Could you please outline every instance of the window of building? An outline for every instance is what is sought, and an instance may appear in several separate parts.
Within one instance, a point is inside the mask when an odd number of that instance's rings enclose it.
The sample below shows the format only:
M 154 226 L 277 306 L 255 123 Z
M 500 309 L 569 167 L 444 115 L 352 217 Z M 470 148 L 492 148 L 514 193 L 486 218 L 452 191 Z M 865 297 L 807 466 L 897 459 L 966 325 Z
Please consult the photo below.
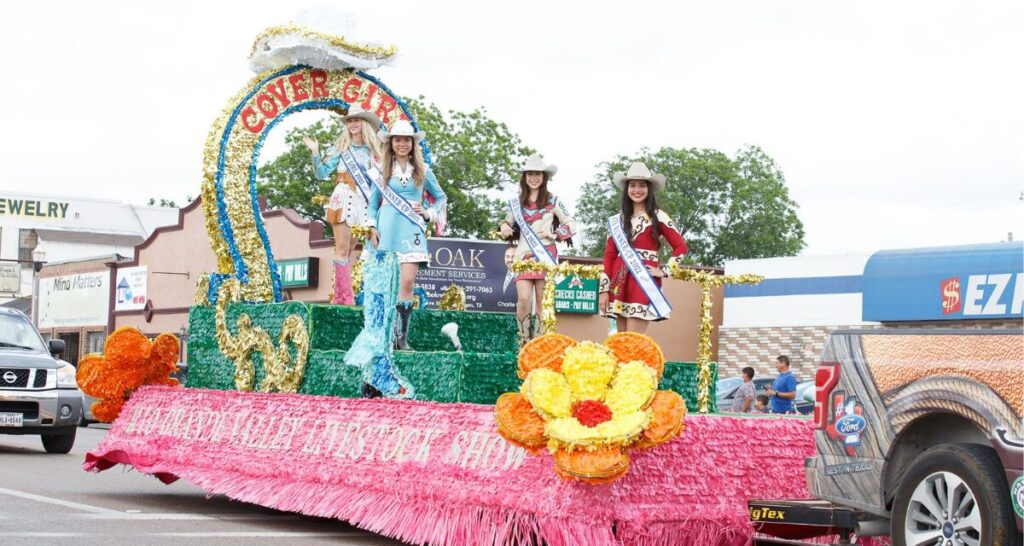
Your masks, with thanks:
M 58 338 L 65 341 L 65 351 L 59 358 L 76 366 L 77 367 L 80 355 L 80 335 L 77 331 L 70 333 L 57 333 Z
M 87 353 L 103 353 L 103 344 L 105 340 L 104 332 L 89 332 L 87 335 Z
M 34 229 L 19 229 L 19 252 L 18 259 L 24 262 L 30 262 L 34 260 L 32 254 L 38 243 L 38 238 Z

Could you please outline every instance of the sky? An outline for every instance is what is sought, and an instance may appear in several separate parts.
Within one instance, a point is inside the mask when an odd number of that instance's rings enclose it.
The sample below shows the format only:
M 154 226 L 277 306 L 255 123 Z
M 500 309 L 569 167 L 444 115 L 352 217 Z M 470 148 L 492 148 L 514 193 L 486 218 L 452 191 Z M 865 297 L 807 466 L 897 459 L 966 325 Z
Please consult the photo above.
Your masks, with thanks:
M 560 168 L 551 188 L 571 205 L 600 162 L 647 147 L 714 148 L 730 154 L 746 145 L 759 145 L 780 165 L 806 230 L 804 256 L 870 252 L 883 249 L 989 242 L 1024 238 L 1024 21 L 1023 2 L 761 0 L 648 2 L 394 2 L 330 4 L 356 23 L 357 37 L 399 47 L 400 59 L 372 73 L 402 96 L 423 95 L 443 108 L 468 111 L 481 106 Z M 142 203 L 153 197 L 183 200 L 199 193 L 203 146 L 212 122 L 252 76 L 247 57 L 255 36 L 266 27 L 291 22 L 299 9 L 324 5 L 299 2 L 49 2 L 37 0 L 6 5 L 0 24 L 0 48 L 7 53 L 0 95 L 4 122 L 0 137 L 0 191 L 99 197 Z

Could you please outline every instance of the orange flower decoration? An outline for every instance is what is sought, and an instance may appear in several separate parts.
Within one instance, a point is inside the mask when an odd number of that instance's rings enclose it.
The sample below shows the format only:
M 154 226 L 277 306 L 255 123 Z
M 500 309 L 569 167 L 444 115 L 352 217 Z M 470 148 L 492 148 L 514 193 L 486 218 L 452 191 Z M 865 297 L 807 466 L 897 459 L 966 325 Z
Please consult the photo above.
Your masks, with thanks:
M 525 380 L 519 393 L 505 393 L 496 401 L 495 412 L 498 431 L 507 441 L 534 452 L 546 445 L 553 455 L 556 473 L 566 479 L 595 483 L 607 483 L 625 475 L 629 468 L 629 448 L 647 448 L 667 441 L 681 433 L 686 409 L 684 401 L 676 392 L 656 390 L 665 362 L 663 353 L 650 337 L 634 333 L 619 333 L 611 336 L 601 345 L 585 341 L 581 343 L 561 334 L 548 334 L 532 340 L 520 351 L 518 374 Z
M 122 327 L 114 331 L 106 340 L 103 354 L 91 353 L 81 359 L 76 374 L 77 383 L 82 391 L 98 399 L 91 407 L 94 416 L 101 422 L 111 422 L 118 416 L 122 406 L 139 387 L 149 384 L 175 386 L 179 383 L 169 375 L 177 370 L 179 344 L 176 336 L 168 333 L 160 334 L 153 342 L 134 327 Z

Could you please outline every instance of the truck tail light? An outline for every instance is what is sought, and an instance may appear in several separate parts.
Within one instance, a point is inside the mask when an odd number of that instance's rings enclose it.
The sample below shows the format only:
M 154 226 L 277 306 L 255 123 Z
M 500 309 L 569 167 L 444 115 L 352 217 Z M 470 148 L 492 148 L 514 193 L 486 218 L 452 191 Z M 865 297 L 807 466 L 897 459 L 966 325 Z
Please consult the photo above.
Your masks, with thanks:
M 828 425 L 830 404 L 829 399 L 832 392 L 839 382 L 839 363 L 833 362 L 820 362 L 815 376 L 816 390 L 815 396 L 814 419 L 816 428 L 820 430 L 826 430 Z

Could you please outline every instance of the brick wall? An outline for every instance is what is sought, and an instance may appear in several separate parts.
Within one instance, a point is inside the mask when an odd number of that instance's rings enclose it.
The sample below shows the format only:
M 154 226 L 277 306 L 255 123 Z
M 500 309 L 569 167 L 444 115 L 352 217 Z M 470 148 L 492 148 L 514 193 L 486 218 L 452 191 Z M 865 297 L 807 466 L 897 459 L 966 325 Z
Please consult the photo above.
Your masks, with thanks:
M 984 329 L 1020 329 L 1024 324 L 1022 320 L 1002 319 L 998 320 L 943 321 L 887 323 L 883 325 L 827 326 L 798 327 L 721 328 L 719 334 L 719 378 L 739 376 L 743 367 L 750 366 L 755 369 L 755 375 L 776 375 L 775 360 L 778 355 L 786 355 L 790 358 L 792 371 L 799 381 L 812 379 L 817 366 L 817 362 L 829 333 L 833 330 L 851 328 L 867 329 L 872 328 L 961 328 Z

